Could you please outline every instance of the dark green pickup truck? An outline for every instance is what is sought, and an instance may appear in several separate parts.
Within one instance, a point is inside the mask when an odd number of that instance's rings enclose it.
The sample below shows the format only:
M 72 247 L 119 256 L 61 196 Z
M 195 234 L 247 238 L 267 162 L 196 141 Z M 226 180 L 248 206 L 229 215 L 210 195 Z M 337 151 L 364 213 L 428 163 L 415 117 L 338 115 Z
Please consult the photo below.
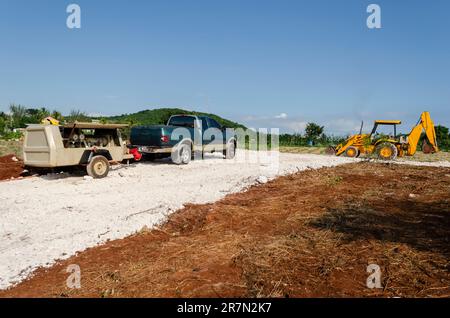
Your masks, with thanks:
M 173 115 L 168 121 L 167 125 L 158 125 L 133 127 L 130 136 L 130 141 L 133 147 L 135 147 L 143 154 L 145 158 L 152 160 L 158 158 L 171 157 L 173 162 L 177 164 L 188 164 L 192 158 L 198 159 L 202 158 L 204 153 L 222 152 L 225 157 L 230 159 L 234 158 L 237 146 L 237 139 L 233 130 L 227 129 L 223 127 L 213 119 L 206 116 L 182 115 Z

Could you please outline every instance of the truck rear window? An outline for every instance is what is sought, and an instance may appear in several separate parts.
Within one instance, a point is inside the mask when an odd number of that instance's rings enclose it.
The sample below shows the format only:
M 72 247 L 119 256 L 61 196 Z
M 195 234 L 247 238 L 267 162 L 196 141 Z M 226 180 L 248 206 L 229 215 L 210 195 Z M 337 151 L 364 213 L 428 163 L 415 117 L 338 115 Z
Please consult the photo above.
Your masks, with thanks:
M 195 118 L 191 116 L 176 116 L 171 118 L 168 124 L 174 126 L 187 127 L 194 128 L 194 124 Z

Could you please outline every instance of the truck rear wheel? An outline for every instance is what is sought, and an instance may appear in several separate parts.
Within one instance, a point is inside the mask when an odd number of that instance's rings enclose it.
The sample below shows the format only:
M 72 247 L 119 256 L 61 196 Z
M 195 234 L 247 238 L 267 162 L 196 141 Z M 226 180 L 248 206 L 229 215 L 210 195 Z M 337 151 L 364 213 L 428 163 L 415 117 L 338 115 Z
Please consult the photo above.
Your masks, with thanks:
M 87 171 L 88 175 L 96 179 L 103 178 L 107 176 L 109 172 L 110 166 L 109 161 L 103 156 L 96 156 L 91 159 L 91 160 L 87 166 Z
M 376 147 L 376 152 L 377 154 L 379 159 L 384 160 L 393 160 L 397 159 L 398 151 L 395 145 L 391 143 L 387 142 L 385 142 Z
M 172 152 L 171 159 L 172 157 L 172 162 L 178 165 L 183 164 L 188 164 L 191 160 L 192 156 L 192 152 L 190 144 L 184 143 L 174 148 L 176 149 Z

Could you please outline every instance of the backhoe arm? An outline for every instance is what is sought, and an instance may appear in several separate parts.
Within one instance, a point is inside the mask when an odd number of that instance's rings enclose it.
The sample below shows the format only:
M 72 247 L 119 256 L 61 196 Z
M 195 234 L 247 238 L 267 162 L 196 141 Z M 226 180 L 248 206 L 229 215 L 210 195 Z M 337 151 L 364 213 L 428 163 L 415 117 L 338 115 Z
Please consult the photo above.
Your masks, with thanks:
M 411 156 L 415 154 L 419 140 L 423 130 L 425 130 L 426 135 L 429 143 L 432 147 L 434 153 L 439 151 L 437 144 L 435 128 L 433 121 L 431 119 L 429 112 L 423 112 L 420 118 L 418 123 L 411 131 L 408 137 L 408 147 L 407 154 Z

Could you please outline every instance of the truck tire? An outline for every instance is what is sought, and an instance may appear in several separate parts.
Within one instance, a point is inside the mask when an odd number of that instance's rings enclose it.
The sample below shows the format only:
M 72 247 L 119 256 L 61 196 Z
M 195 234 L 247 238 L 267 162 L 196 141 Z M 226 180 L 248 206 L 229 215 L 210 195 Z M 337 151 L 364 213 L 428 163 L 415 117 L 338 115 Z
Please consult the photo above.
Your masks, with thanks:
M 360 153 L 359 149 L 355 147 L 351 146 L 347 148 L 345 152 L 346 157 L 352 158 L 356 158 L 359 157 Z
M 108 175 L 110 167 L 109 161 L 103 156 L 99 155 L 92 158 L 86 168 L 88 175 L 96 179 L 104 178 Z
M 178 165 L 184 164 L 188 164 L 191 160 L 192 156 L 192 151 L 191 146 L 187 143 L 183 143 L 173 149 L 171 157 L 172 158 L 172 162 Z
M 398 152 L 397 147 L 393 144 L 388 142 L 384 142 L 377 146 L 376 150 L 376 154 L 377 154 L 379 159 L 384 160 L 394 160 L 397 158 Z
M 225 157 L 225 159 L 234 159 L 236 154 L 236 146 L 233 140 L 232 142 L 228 142 L 226 149 L 223 153 Z

